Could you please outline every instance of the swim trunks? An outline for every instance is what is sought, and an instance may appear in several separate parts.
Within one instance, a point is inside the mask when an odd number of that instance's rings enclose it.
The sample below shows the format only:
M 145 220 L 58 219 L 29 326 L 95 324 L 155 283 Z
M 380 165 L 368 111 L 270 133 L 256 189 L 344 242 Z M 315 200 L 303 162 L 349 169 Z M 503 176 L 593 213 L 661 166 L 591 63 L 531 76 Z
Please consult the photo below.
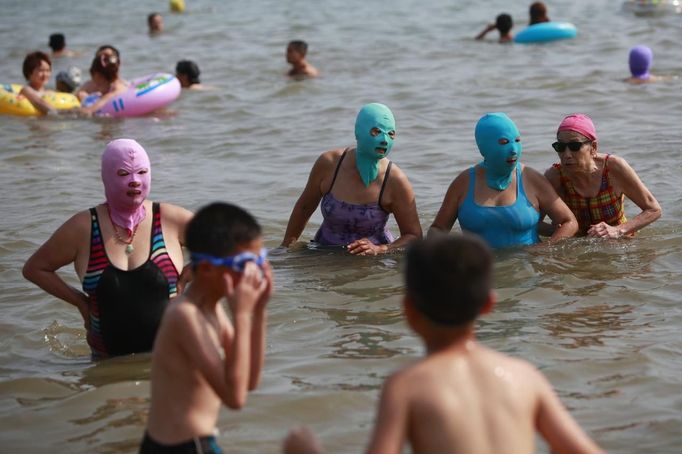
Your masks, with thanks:
M 195 437 L 187 442 L 171 445 L 162 445 L 151 438 L 147 432 L 145 432 L 143 441 L 140 447 L 139 454 L 221 454 L 222 450 L 217 444 L 215 436 L 209 436 Z
M 103 358 L 134 353 L 151 351 L 155 335 L 161 320 L 163 312 L 170 299 L 177 294 L 176 285 L 179 274 L 166 249 L 161 226 L 160 203 L 154 203 L 149 256 L 146 262 L 132 270 L 121 270 L 111 264 L 105 250 L 96 209 L 91 207 L 91 231 L 90 254 L 87 270 L 83 280 L 83 289 L 89 298 L 90 328 L 88 332 L 87 340 L 94 358 Z

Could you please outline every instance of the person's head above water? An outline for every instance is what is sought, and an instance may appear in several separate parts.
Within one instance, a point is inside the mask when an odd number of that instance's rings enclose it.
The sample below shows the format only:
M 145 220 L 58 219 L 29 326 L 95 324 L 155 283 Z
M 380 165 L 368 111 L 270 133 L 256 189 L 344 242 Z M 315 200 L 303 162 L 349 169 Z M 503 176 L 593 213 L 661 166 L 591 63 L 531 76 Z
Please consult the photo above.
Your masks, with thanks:
M 548 22 L 551 20 L 547 16 L 547 9 L 546 5 L 542 2 L 535 2 L 530 5 L 529 11 L 530 21 L 530 25 L 544 22 Z
M 146 213 L 144 202 L 149 194 L 151 186 L 151 168 L 149 158 L 145 150 L 137 141 L 130 139 L 115 139 L 107 144 L 102 156 L 101 167 L 101 175 L 104 186 L 106 199 L 112 222 L 128 230 L 130 235 L 136 227 L 145 217 Z
M 57 52 L 63 50 L 66 45 L 65 40 L 65 36 L 60 33 L 50 34 L 49 41 L 49 46 L 53 52 Z
M 508 14 L 503 13 L 497 16 L 496 21 L 496 27 L 499 32 L 501 36 L 507 35 L 510 31 L 513 26 L 513 22 L 512 17 Z
M 304 41 L 300 40 L 293 40 L 288 43 L 287 48 L 287 63 L 293 63 L 299 59 L 304 59 L 307 53 L 308 48 L 308 44 Z
M 30 80 L 32 75 L 36 69 L 40 69 L 45 66 L 51 71 L 52 66 L 51 61 L 49 57 L 46 53 L 40 51 L 36 51 L 28 54 L 25 58 L 22 67 L 22 71 L 24 76 L 26 80 Z
M 99 75 L 109 82 L 112 82 L 117 79 L 120 65 L 120 61 L 118 56 L 111 52 L 104 51 L 99 53 L 94 57 L 89 70 L 92 77 Z
M 370 103 L 362 107 L 357 116 L 355 124 L 356 150 L 356 166 L 366 187 L 377 178 L 379 170 L 379 161 L 390 153 L 396 134 L 395 120 L 392 112 L 387 106 L 377 103 Z
M 119 60 L 120 61 L 121 56 L 119 50 L 113 46 L 106 44 L 108 45 L 103 45 L 99 47 L 96 51 L 95 56 L 98 56 L 102 54 L 109 55 L 115 55 Z
M 199 84 L 200 82 L 199 76 L 200 72 L 198 65 L 194 62 L 189 60 L 180 60 L 176 65 L 176 75 L 181 83 L 182 87 L 186 88 L 194 84 Z
M 632 77 L 637 79 L 646 80 L 651 77 L 650 70 L 653 60 L 653 54 L 650 48 L 644 45 L 637 45 L 630 50 L 629 55 L 629 65 Z
M 162 32 L 164 25 L 163 18 L 160 13 L 156 12 L 148 14 L 147 20 L 150 33 Z
M 514 122 L 504 113 L 489 113 L 480 118 L 475 128 L 475 139 L 479 150 L 484 159 L 481 165 L 486 171 L 486 182 L 489 187 L 498 190 L 505 190 L 511 182 L 512 176 L 521 157 L 522 149 L 520 134 L 518 129 Z
M 405 254 L 407 263 L 405 271 L 406 294 L 416 311 L 435 324 L 452 328 L 466 326 L 475 320 L 492 300 L 492 271 L 493 259 L 489 248 L 478 237 L 471 235 L 461 235 L 455 236 L 439 234 L 430 236 L 425 240 L 418 240 L 412 243 Z
M 82 80 L 81 75 L 81 71 L 78 67 L 72 66 L 67 70 L 61 71 L 57 74 L 55 79 L 56 81 L 58 91 L 61 91 L 70 93 L 74 90 L 80 85 Z

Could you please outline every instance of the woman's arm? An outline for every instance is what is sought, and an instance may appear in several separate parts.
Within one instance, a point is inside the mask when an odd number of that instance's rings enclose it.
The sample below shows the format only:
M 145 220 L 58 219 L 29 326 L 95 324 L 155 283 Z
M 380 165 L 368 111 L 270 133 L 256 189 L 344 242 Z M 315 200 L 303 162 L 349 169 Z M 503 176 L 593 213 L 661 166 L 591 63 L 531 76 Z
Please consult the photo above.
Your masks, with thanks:
M 292 243 L 298 240 L 306 225 L 309 219 L 317 208 L 323 195 L 321 186 L 324 176 L 329 174 L 333 167 L 334 161 L 333 154 L 329 152 L 322 154 L 316 161 L 312 168 L 306 185 L 301 195 L 295 205 L 290 216 L 283 240 L 281 245 L 287 247 Z
M 525 166 L 523 172 L 531 184 L 526 186 L 532 188 L 532 193 L 526 195 L 538 200 L 539 211 L 548 215 L 552 221 L 554 229 L 548 241 L 553 242 L 566 238 L 574 236 L 577 232 L 579 227 L 576 218 L 570 209 L 559 196 L 552 185 L 547 178 L 532 168 Z
M 30 86 L 25 86 L 20 90 L 20 95 L 26 97 L 31 103 L 37 109 L 43 114 L 56 113 L 56 109 L 55 109 L 45 101 L 44 101 L 39 93 Z
M 612 155 L 609 160 L 609 176 L 616 187 L 620 189 L 625 196 L 634 202 L 642 211 L 636 216 L 625 223 L 617 226 L 610 226 L 604 222 L 591 226 L 588 232 L 588 236 L 614 238 L 631 234 L 652 223 L 658 219 L 662 215 L 662 210 L 657 200 L 649 190 L 643 183 L 632 167 L 623 159 Z
M 77 307 L 82 316 L 87 328 L 89 319 L 88 298 L 83 292 L 65 283 L 56 272 L 59 268 L 75 261 L 79 251 L 79 245 L 84 237 L 89 239 L 89 216 L 87 212 L 82 212 L 74 216 L 66 222 L 28 259 L 23 268 L 23 276 L 50 294 Z
M 458 216 L 458 208 L 462 199 L 466 194 L 469 182 L 469 178 L 468 171 L 464 171 L 457 176 L 451 183 L 447 190 L 440 208 L 428 231 L 429 235 L 435 232 L 450 232 Z

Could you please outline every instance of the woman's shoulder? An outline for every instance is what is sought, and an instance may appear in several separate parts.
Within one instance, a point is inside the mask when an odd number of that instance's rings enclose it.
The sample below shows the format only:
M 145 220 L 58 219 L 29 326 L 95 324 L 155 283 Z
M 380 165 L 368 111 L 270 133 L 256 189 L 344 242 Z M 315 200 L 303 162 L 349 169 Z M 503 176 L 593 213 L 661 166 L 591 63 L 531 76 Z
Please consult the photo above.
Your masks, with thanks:
M 184 225 L 193 217 L 193 213 L 189 210 L 183 207 L 176 205 L 168 203 L 163 202 L 159 202 L 159 208 L 161 216 L 164 221 L 171 222 L 175 224 L 180 224 Z

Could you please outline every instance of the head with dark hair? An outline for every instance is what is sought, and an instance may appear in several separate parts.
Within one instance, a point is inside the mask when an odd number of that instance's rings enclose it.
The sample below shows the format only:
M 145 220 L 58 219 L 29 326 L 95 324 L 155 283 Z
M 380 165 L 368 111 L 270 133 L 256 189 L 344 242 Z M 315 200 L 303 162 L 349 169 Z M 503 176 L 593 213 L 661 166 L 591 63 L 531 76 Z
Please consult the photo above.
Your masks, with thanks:
M 289 63 L 299 62 L 297 61 L 304 59 L 307 53 L 308 47 L 307 42 L 300 40 L 289 41 L 287 48 L 286 55 L 288 64 Z
M 548 22 L 551 20 L 547 16 L 547 9 L 546 5 L 542 2 L 535 2 L 530 5 L 529 11 L 530 19 L 530 26 L 537 23 Z
M 98 56 L 103 53 L 106 54 L 111 55 L 115 55 L 120 61 L 120 53 L 118 49 L 111 45 L 101 45 L 97 50 L 94 56 Z
M 468 236 L 435 235 L 425 240 L 419 240 L 412 243 L 407 252 L 406 283 L 406 292 L 416 310 L 430 321 L 442 326 L 457 327 L 466 325 L 476 319 L 489 300 L 492 287 L 492 255 L 489 248 L 478 237 Z
M 509 33 L 509 32 L 513 26 L 513 22 L 512 17 L 508 14 L 503 14 L 497 15 L 496 22 L 496 27 L 501 35 L 505 35 Z
M 60 33 L 50 34 L 49 41 L 49 46 L 53 52 L 57 52 L 63 50 L 66 45 L 65 40 L 65 36 Z
M 153 12 L 148 15 L 147 19 L 148 25 L 150 32 L 159 32 L 163 30 L 163 18 L 159 12 Z
M 40 51 L 36 51 L 28 54 L 25 58 L 23 63 L 22 70 L 24 77 L 28 80 L 30 79 L 32 74 L 35 69 L 40 67 L 42 62 L 46 62 L 51 69 L 51 61 L 49 57 L 46 53 Z
M 118 78 L 120 62 L 117 56 L 109 53 L 101 53 L 95 56 L 91 64 L 90 71 L 91 76 L 99 75 L 109 82 L 112 82 Z
M 199 74 L 200 76 L 200 71 L 198 66 L 195 62 L 187 60 L 182 60 L 177 63 L 176 68 L 176 75 L 180 80 L 183 87 L 192 85 L 193 84 L 200 84 Z
M 236 252 L 240 245 L 244 245 L 260 238 L 262 234 L 261 228 L 253 216 L 239 207 L 226 203 L 216 202 L 202 208 L 196 213 L 188 225 L 186 233 L 186 245 L 191 253 L 207 254 L 217 257 L 226 257 Z

